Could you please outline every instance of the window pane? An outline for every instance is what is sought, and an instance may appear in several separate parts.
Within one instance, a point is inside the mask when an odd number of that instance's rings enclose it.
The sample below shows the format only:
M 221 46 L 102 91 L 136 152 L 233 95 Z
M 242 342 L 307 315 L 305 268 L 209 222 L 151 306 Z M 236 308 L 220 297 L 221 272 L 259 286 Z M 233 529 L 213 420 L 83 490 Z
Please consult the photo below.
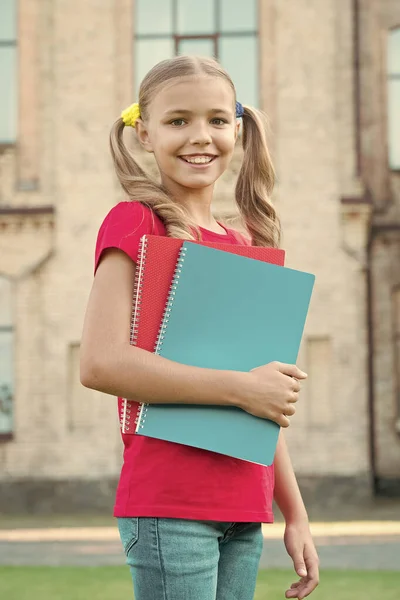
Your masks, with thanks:
M 220 0 L 220 32 L 232 32 L 253 31 L 257 31 L 257 0 L 247 0 L 246 4 L 244 5 L 242 0 Z
M 388 74 L 400 74 L 400 27 L 388 33 Z
M 173 31 L 173 27 L 172 18 L 173 14 L 172 7 L 172 0 L 135 0 L 136 12 L 136 34 L 167 34 L 172 35 Z
M 16 137 L 17 100 L 16 87 L 16 49 L 13 47 L 0 47 L 0 85 L 1 89 L 0 98 L 0 143 L 14 142 Z
M 214 34 L 216 30 L 215 13 L 215 2 L 218 0 L 178 0 L 178 34 L 182 35 L 199 34 Z
M 0 41 L 12 41 L 16 39 L 16 0 L 0 0 Z
M 214 56 L 214 39 L 184 39 L 180 40 L 179 47 L 179 54 L 195 55 L 206 56 Z
M 12 292 L 11 283 L 9 279 L 0 275 L 0 327 L 5 327 L 13 325 L 12 305 L 11 298 Z
M 220 61 L 231 77 L 236 87 L 238 101 L 242 103 L 254 106 L 258 106 L 258 45 L 256 36 L 242 37 L 224 37 L 222 36 L 219 43 L 219 54 Z
M 389 152 L 389 161 L 391 169 L 400 169 L 400 80 L 391 80 L 388 85 L 388 130 Z
M 0 331 L 0 433 L 8 433 L 12 431 L 12 411 L 13 389 L 13 332 L 8 332 Z
M 174 56 L 174 42 L 172 38 L 164 40 L 137 40 L 135 44 L 136 57 L 135 64 L 136 67 L 135 72 L 136 93 L 138 94 L 140 83 L 148 71 L 157 63 L 163 60 Z

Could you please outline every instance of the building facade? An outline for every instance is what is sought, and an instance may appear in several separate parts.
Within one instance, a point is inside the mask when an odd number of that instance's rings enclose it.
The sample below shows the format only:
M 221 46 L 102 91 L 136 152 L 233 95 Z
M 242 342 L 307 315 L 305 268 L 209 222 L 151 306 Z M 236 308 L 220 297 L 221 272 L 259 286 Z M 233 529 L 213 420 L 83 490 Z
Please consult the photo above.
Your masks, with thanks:
M 179 53 L 216 54 L 233 76 L 241 103 L 255 104 L 267 112 L 271 123 L 270 146 L 278 176 L 274 199 L 281 218 L 288 266 L 316 273 L 316 284 L 298 363 L 308 374 L 292 425 L 286 433 L 297 475 L 306 494 L 328 498 L 342 493 L 355 496 L 399 492 L 400 472 L 400 6 L 397 0 L 251 0 L 245 8 L 239 0 L 208 0 L 200 4 L 189 0 L 85 0 L 3 0 L 0 7 L 0 418 L 0 509 L 39 509 L 58 506 L 110 506 L 122 459 L 115 398 L 83 388 L 79 380 L 79 348 L 85 308 L 92 282 L 94 246 L 98 227 L 111 206 L 125 198 L 116 181 L 108 149 L 108 133 L 119 113 L 136 98 L 137 85 L 144 73 L 158 60 Z M 219 218 L 234 218 L 233 185 L 240 161 L 239 147 L 229 170 L 218 184 L 214 209 Z M 148 158 L 143 157 L 145 167 L 155 170 Z

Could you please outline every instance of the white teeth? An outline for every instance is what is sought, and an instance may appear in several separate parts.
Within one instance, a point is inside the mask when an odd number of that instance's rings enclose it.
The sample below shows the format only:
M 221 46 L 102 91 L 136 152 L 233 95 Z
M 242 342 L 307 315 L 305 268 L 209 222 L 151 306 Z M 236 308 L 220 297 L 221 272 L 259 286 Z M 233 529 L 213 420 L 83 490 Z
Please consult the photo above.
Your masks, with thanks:
M 211 162 L 211 161 L 213 157 L 208 157 L 204 156 L 202 157 L 190 157 L 184 158 L 185 161 L 190 163 L 199 164 L 205 164 Z

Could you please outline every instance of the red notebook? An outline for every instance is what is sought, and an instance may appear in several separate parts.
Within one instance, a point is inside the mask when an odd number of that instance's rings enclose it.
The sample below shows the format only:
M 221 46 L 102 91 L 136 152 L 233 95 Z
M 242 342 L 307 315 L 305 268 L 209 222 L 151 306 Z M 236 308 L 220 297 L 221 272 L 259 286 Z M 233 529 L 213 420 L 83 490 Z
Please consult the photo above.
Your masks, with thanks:
M 180 250 L 184 240 L 162 236 L 146 235 L 141 238 L 138 255 L 133 298 L 133 305 L 130 338 L 130 343 L 153 353 L 156 346 L 163 317 Z M 206 242 L 197 242 L 203 245 L 281 266 L 284 265 L 285 253 L 284 249 Z M 119 398 L 118 405 L 121 430 L 125 434 L 134 434 L 136 430 L 136 423 L 141 404 L 135 401 Z

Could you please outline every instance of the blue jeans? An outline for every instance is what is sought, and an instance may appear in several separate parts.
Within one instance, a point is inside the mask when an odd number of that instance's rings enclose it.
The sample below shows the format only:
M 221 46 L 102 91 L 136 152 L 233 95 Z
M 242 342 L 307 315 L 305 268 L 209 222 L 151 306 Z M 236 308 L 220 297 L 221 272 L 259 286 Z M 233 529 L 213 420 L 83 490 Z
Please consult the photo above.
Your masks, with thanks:
M 259 563 L 263 542 L 261 523 L 242 523 L 203 521 L 163 518 L 132 517 L 130 518 L 118 518 L 118 525 L 122 542 L 133 579 L 135 600 L 253 600 Z

